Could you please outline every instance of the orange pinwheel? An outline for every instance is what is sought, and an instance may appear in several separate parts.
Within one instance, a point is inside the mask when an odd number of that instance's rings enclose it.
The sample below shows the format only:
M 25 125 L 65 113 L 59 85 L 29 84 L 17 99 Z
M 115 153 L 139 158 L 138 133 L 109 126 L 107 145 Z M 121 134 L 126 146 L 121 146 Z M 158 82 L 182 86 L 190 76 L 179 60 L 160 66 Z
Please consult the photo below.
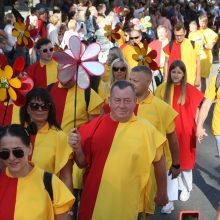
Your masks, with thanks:
M 109 39 L 112 43 L 115 43 L 115 41 L 120 39 L 121 37 L 119 33 L 118 32 L 120 28 L 119 26 L 115 26 L 117 27 L 114 29 L 112 29 L 111 25 L 106 25 L 104 28 L 105 32 L 104 36 Z
M 132 57 L 134 60 L 138 62 L 138 65 L 145 65 L 149 67 L 150 69 L 154 71 L 159 69 L 158 65 L 157 64 L 154 60 L 157 56 L 157 52 L 155 50 L 151 50 L 148 54 L 148 44 L 145 40 L 143 43 L 144 47 L 141 48 L 137 45 L 135 45 L 135 48 L 136 54 L 133 54 Z
M 20 47 L 25 46 L 28 48 L 32 48 L 33 46 L 33 41 L 32 41 L 30 32 L 27 30 L 27 26 L 23 22 L 19 21 L 14 24 L 14 29 L 12 31 L 12 35 L 17 38 L 17 45 L 22 46 Z

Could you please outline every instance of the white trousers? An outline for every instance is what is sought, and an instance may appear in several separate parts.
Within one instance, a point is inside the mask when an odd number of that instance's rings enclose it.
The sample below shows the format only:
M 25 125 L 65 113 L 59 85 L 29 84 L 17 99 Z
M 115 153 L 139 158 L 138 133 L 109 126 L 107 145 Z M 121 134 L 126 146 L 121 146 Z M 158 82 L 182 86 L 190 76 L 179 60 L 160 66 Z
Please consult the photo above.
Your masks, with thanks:
M 192 189 L 192 182 L 193 178 L 192 177 L 192 170 L 183 170 L 185 171 L 181 171 L 178 177 L 178 186 L 179 190 L 182 190 L 180 191 L 186 190 L 190 192 Z

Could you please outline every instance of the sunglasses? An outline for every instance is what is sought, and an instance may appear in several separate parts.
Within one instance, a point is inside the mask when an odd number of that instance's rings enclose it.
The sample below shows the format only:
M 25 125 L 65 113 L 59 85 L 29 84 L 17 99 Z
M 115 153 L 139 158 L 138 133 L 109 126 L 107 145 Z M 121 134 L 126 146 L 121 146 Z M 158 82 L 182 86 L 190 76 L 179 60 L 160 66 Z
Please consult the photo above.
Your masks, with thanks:
M 125 67 L 114 67 L 112 68 L 114 72 L 115 70 L 115 72 L 121 70 L 119 71 L 123 71 L 123 72 L 127 70 L 127 68 Z
M 44 103 L 45 104 L 34 103 L 30 102 L 32 103 L 29 103 L 30 109 L 33 111 L 37 111 L 41 109 L 43 111 L 48 111 L 50 109 L 51 103 L 46 104 Z
M 19 158 L 25 157 L 24 156 L 24 151 L 21 149 L 14 149 L 13 148 L 12 153 L 14 156 L 14 157 Z M 0 152 L 0 159 L 5 160 L 9 159 L 11 152 L 10 150 L 3 150 L 1 151 Z
M 138 39 L 140 36 L 136 36 L 138 37 L 130 37 L 130 40 Z
M 52 52 L 53 52 L 54 48 L 52 47 L 50 48 L 46 48 L 42 50 L 43 53 Z

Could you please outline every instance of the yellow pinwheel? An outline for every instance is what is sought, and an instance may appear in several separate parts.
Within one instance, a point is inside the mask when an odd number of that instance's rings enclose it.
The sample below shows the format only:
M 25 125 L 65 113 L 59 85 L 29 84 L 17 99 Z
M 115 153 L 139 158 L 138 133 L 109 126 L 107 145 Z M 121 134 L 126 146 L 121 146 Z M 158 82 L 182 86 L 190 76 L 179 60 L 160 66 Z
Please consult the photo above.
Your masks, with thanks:
M 4 68 L 4 70 L 0 69 L 0 101 L 4 101 L 7 100 L 8 96 L 14 101 L 18 100 L 17 99 L 17 95 L 15 89 L 17 89 L 21 87 L 21 82 L 17 77 L 13 78 L 12 79 L 13 74 L 13 70 L 11 66 L 7 65 Z
M 17 38 L 17 44 L 20 46 L 27 46 L 29 48 L 33 47 L 33 42 L 31 38 L 30 32 L 27 29 L 26 25 L 22 22 L 17 22 L 14 24 L 14 28 L 12 32 L 12 35 Z
M 109 39 L 112 43 L 115 43 L 115 41 L 120 39 L 121 37 L 119 33 L 118 32 L 120 28 L 119 26 L 115 26 L 117 27 L 114 29 L 112 29 L 111 25 L 106 25 L 104 28 L 105 31 L 104 36 Z

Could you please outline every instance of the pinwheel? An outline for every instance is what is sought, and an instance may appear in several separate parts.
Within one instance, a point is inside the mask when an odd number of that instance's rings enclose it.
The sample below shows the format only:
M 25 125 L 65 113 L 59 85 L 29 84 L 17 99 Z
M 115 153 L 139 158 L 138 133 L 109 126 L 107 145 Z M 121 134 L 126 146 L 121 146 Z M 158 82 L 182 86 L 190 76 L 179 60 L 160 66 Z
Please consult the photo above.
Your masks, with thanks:
M 14 24 L 14 29 L 12 31 L 12 35 L 17 38 L 17 45 L 22 46 L 20 47 L 26 46 L 28 48 L 32 48 L 33 46 L 33 41 L 32 41 L 30 32 L 27 30 L 27 26 L 23 22 L 19 21 Z
M 0 57 L 0 101 L 4 102 L 7 101 L 7 104 L 3 120 L 2 125 L 4 125 L 4 120 L 6 115 L 9 102 L 9 100 L 12 100 L 16 105 L 20 106 L 24 104 L 25 104 L 25 94 L 33 88 L 33 83 L 32 79 L 27 76 L 28 75 L 21 71 L 23 71 L 25 63 L 23 57 L 20 57 L 16 58 L 15 63 L 14 61 L 13 67 L 9 66 L 6 59 L 3 54 Z
M 137 45 L 135 45 L 137 49 L 135 49 L 135 50 L 137 54 L 133 54 L 132 57 L 134 60 L 138 62 L 138 65 L 144 65 L 149 66 L 150 69 L 154 71 L 159 69 L 159 68 L 157 64 L 154 60 L 156 58 L 157 54 L 158 53 L 154 50 L 151 50 L 148 54 L 148 44 L 145 40 L 143 43 L 144 47 L 141 48 Z
M 105 31 L 104 36 L 109 39 L 112 43 L 115 43 L 115 41 L 120 39 L 121 37 L 119 33 L 118 32 L 120 28 L 119 26 L 116 26 L 115 29 L 112 29 L 111 25 L 106 25 L 104 28 Z
M 151 17 L 150 19 L 150 16 L 146 16 L 146 17 L 140 19 L 140 23 L 139 23 L 141 31 L 146 32 L 148 28 L 152 27 L 152 23 L 150 21 Z
M 53 53 L 53 59 L 59 63 L 58 72 L 58 79 L 63 85 L 73 79 L 77 82 L 76 83 L 80 88 L 85 89 L 89 87 L 90 83 L 90 79 L 89 75 L 93 76 L 99 76 L 103 74 L 105 69 L 101 63 L 96 60 L 101 49 L 100 45 L 96 43 L 91 44 L 86 47 L 80 40 L 77 36 L 72 36 L 69 41 L 69 49 L 62 51 L 58 51 Z M 76 121 L 76 107 L 77 87 L 76 85 L 75 98 L 75 111 L 74 113 Z M 74 120 L 74 126 L 76 124 Z

